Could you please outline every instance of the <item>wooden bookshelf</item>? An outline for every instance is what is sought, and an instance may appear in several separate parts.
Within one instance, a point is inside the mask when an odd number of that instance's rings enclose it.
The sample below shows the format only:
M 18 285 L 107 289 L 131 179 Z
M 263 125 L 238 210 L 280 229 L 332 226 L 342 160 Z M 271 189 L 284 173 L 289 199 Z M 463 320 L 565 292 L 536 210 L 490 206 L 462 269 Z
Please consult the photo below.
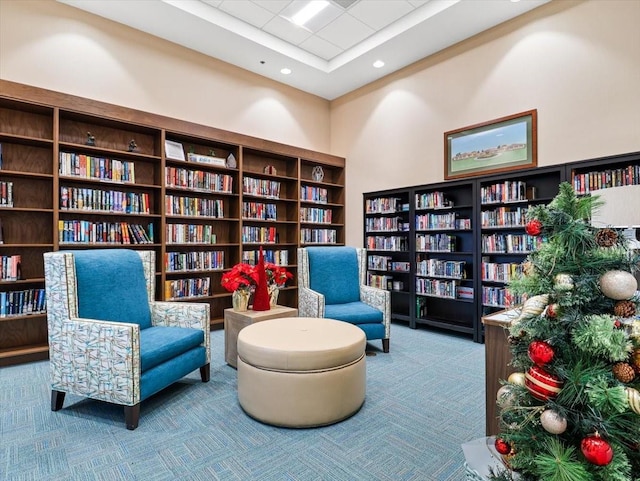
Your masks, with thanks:
M 231 306 L 231 294 L 220 286 L 221 275 L 238 262 L 254 260 L 260 245 L 295 274 L 296 248 L 302 245 L 302 229 L 335 231 L 324 244 L 344 245 L 345 158 L 338 157 L 179 120 L 16 83 L 0 80 L 0 144 L 1 148 L 0 183 L 11 184 L 13 205 L 0 203 L 1 234 L 0 256 L 21 258 L 20 280 L 0 282 L 0 293 L 44 289 L 43 252 L 65 249 L 127 248 L 156 251 L 156 298 L 210 303 L 212 328 L 222 328 L 224 311 Z M 0 316 L 0 366 L 48 357 L 46 312 L 29 313 Z M 242 215 L 245 203 L 271 204 L 277 213 L 275 218 L 260 218 Z M 279 185 L 278 196 L 246 192 L 242 186 L 247 179 Z M 300 216 L 302 207 L 316 207 L 331 211 L 330 222 L 309 221 Z M 293 280 L 280 292 L 279 303 L 297 308 L 297 289 Z M 301 194 L 306 186 L 327 190 L 325 203 L 305 200 Z M 273 238 L 242 239 L 244 231 L 273 233 Z M 178 145 L 183 155 L 173 155 Z M 167 140 L 173 149 L 167 156 Z M 318 178 L 318 168 L 322 169 L 323 179 Z

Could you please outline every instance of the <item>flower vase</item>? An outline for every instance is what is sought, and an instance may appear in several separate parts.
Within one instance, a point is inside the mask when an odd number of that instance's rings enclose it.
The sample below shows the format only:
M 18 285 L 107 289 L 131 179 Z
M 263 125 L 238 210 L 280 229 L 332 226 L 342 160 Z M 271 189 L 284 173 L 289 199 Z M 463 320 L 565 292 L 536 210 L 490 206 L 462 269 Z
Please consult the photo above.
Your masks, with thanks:
M 268 290 L 270 303 L 270 307 L 273 308 L 277 306 L 279 292 L 280 288 L 277 285 L 273 284 L 268 286 Z
M 232 306 L 234 311 L 239 312 L 244 312 L 248 310 L 250 294 L 247 290 L 237 290 L 232 293 Z

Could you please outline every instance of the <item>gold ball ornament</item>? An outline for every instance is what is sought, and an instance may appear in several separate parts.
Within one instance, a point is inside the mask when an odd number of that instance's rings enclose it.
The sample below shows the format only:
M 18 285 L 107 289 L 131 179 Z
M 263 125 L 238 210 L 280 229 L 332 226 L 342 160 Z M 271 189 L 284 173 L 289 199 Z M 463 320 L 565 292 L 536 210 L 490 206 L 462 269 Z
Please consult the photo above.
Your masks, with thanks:
M 541 414 L 540 419 L 541 424 L 544 429 L 548 432 L 555 435 L 561 434 L 566 431 L 567 427 L 567 419 L 562 416 L 556 411 L 551 409 L 547 409 Z
M 638 287 L 637 281 L 633 275 L 627 271 L 617 270 L 613 270 L 607 272 L 601 276 L 599 282 L 602 293 L 607 297 L 616 300 L 623 300 L 628 299 L 633 296 Z
M 640 415 L 640 392 L 633 388 L 627 387 L 626 389 L 628 402 L 630 407 L 632 411 L 639 415 Z
M 574 287 L 574 280 L 569 274 L 561 273 L 555 276 L 554 281 L 554 286 L 557 290 L 562 291 L 571 291 Z
M 526 385 L 525 384 L 525 373 L 521 372 L 515 372 L 511 374 L 510 374 L 508 378 L 508 380 L 510 383 L 522 386 Z

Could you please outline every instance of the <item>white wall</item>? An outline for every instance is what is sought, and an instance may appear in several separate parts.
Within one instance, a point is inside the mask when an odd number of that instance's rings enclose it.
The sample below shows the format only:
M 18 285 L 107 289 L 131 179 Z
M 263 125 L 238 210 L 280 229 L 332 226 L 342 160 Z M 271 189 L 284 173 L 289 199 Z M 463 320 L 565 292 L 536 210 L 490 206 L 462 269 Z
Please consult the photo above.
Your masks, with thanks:
M 332 153 L 347 157 L 347 244 L 362 245 L 362 192 L 442 181 L 444 177 L 444 132 L 532 109 L 538 110 L 538 165 L 543 166 L 640 150 L 640 2 L 623 0 L 560 1 L 556 0 L 514 20 L 493 29 L 332 102 L 331 109 Z
M 330 152 L 329 102 L 163 40 L 51 0 L 0 0 L 0 78 L 167 116 L 321 152 Z

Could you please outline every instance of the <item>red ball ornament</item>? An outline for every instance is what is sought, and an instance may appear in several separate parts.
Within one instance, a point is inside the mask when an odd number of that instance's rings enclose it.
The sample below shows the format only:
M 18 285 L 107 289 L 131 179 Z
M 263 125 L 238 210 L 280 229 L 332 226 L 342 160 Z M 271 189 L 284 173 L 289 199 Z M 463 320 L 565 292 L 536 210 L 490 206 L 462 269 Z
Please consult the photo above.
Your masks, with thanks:
M 546 308 L 546 317 L 552 318 L 556 318 L 558 315 L 558 305 L 556 304 L 549 304 Z
M 510 453 L 511 451 L 511 447 L 509 443 L 504 440 L 500 438 L 496 438 L 495 441 L 495 448 L 498 453 L 502 455 L 506 455 Z
M 530 235 L 533 236 L 537 236 L 541 234 L 542 230 L 542 224 L 540 221 L 536 219 L 531 219 L 525 226 L 525 232 Z
M 530 343 L 528 350 L 528 354 L 531 361 L 540 366 L 544 366 L 553 360 L 555 353 L 554 349 L 550 344 L 545 341 L 536 340 Z
M 586 437 L 581 441 L 581 450 L 587 461 L 595 465 L 600 466 L 608 465 L 612 460 L 614 455 L 613 450 L 609 443 L 600 437 L 601 436 L 597 433 Z
M 525 375 L 525 386 L 533 397 L 541 401 L 545 402 L 556 397 L 561 390 L 563 383 L 558 377 L 546 371 L 538 366 L 532 366 Z

